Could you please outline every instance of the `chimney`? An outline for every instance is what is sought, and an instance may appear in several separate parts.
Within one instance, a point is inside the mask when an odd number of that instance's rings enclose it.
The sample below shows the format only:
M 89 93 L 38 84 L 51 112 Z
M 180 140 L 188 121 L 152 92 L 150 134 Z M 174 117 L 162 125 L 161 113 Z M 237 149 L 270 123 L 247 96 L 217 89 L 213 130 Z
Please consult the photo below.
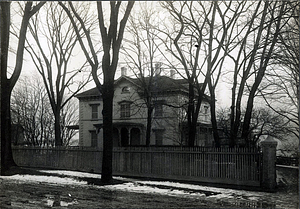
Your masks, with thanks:
M 175 79 L 175 70 L 171 69 L 170 72 L 170 78 Z
M 160 63 L 156 63 L 155 66 L 155 74 L 156 76 L 160 75 L 161 71 L 161 64 Z
M 121 76 L 126 76 L 127 74 L 127 68 L 125 67 L 121 67 Z

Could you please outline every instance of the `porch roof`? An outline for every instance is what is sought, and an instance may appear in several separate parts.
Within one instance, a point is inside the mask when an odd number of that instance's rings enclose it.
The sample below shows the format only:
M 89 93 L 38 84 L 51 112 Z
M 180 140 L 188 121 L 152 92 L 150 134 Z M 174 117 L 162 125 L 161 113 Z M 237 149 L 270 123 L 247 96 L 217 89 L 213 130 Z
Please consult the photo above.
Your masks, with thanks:
M 113 125 L 113 127 L 127 126 L 128 127 L 144 127 L 144 124 L 140 123 L 130 122 L 114 122 Z M 93 123 L 94 127 L 98 128 L 102 128 L 103 127 L 103 123 L 96 123 L 98 124 L 94 124 Z

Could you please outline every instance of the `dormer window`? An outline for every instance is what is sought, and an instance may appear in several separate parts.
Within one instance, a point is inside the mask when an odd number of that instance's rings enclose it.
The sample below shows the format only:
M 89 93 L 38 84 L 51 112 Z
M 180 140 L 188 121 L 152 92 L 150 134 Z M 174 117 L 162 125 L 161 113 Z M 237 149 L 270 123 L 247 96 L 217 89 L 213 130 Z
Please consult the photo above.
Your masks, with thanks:
M 208 109 L 209 107 L 208 106 L 204 106 L 203 110 L 204 114 L 208 114 Z
M 208 113 L 209 107 L 208 106 L 204 106 L 203 113 L 204 111 L 204 118 L 205 116 L 204 120 L 207 121 L 208 121 L 208 115 L 209 111 Z
M 126 86 L 122 88 L 122 93 L 129 93 L 130 91 L 130 87 Z

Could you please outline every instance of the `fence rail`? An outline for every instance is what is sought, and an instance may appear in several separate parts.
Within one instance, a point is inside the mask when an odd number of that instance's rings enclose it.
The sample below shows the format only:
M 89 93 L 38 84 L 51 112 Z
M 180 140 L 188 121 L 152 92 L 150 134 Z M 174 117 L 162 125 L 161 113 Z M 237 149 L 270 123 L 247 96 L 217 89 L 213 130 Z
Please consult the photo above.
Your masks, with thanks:
M 161 178 L 207 182 L 232 184 L 241 185 L 260 186 L 261 162 L 261 155 L 258 150 L 245 148 L 233 149 L 225 148 L 219 149 L 215 148 L 193 147 L 115 147 L 113 151 L 113 171 L 114 175 Z M 77 148 L 42 148 L 14 147 L 13 150 L 14 159 L 18 165 L 23 166 L 45 168 L 64 169 L 84 171 L 93 171 L 101 174 L 102 156 L 102 151 L 96 149 L 75 147 Z
M 184 147 L 160 148 L 153 147 L 147 148 L 140 148 L 131 147 L 127 148 L 115 148 L 113 155 L 113 170 L 115 174 L 124 175 L 150 177 L 165 178 L 181 180 L 188 180 L 209 182 L 244 185 L 259 186 L 260 184 L 260 153 L 254 149 L 222 149 L 198 147 L 188 148 Z

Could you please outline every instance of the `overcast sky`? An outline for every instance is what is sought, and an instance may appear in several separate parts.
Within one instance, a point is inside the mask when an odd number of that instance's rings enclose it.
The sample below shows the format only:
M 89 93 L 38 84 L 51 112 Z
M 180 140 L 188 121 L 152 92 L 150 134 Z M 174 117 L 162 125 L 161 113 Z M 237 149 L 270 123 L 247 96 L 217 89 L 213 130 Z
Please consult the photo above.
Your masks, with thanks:
M 230 87 L 228 77 L 223 76 L 220 81 L 216 92 L 217 96 L 217 107 L 230 107 Z M 23 68 L 21 76 L 35 76 L 38 74 L 32 61 L 30 57 L 26 51 L 25 51 Z M 78 45 L 74 51 L 74 58 L 69 66 L 71 70 L 75 69 L 85 61 L 85 58 L 81 51 L 81 49 Z M 136 3 L 132 11 L 132 16 L 136 16 L 140 10 L 140 4 L 143 4 L 143 2 L 136 2 Z M 124 64 L 123 55 L 120 55 L 119 64 L 118 70 L 116 74 L 117 79 L 120 75 L 120 68 L 127 65 Z M 156 10 L 160 10 L 161 9 L 158 2 L 147 2 L 149 8 L 152 7 Z M 12 15 L 12 23 L 17 24 L 20 22 L 20 17 L 17 15 Z M 10 52 L 9 62 L 10 66 L 14 66 L 14 54 Z M 224 62 L 224 70 L 230 70 L 230 63 Z M 12 36 L 10 37 L 14 40 L 11 45 L 12 52 L 16 48 L 13 43 L 16 43 L 16 39 Z M 167 12 L 160 12 L 161 17 L 158 18 L 165 19 L 167 16 Z M 95 86 L 93 81 L 84 89 L 86 90 Z M 96 5 L 90 9 L 96 13 Z M 125 34 L 124 38 L 129 38 L 128 34 Z M 12 4 L 16 6 L 17 2 L 14 2 Z M 28 30 L 27 34 L 30 38 L 29 31 Z M 101 60 L 101 55 L 99 55 L 99 60 Z M 12 14 L 15 12 L 12 10 Z

